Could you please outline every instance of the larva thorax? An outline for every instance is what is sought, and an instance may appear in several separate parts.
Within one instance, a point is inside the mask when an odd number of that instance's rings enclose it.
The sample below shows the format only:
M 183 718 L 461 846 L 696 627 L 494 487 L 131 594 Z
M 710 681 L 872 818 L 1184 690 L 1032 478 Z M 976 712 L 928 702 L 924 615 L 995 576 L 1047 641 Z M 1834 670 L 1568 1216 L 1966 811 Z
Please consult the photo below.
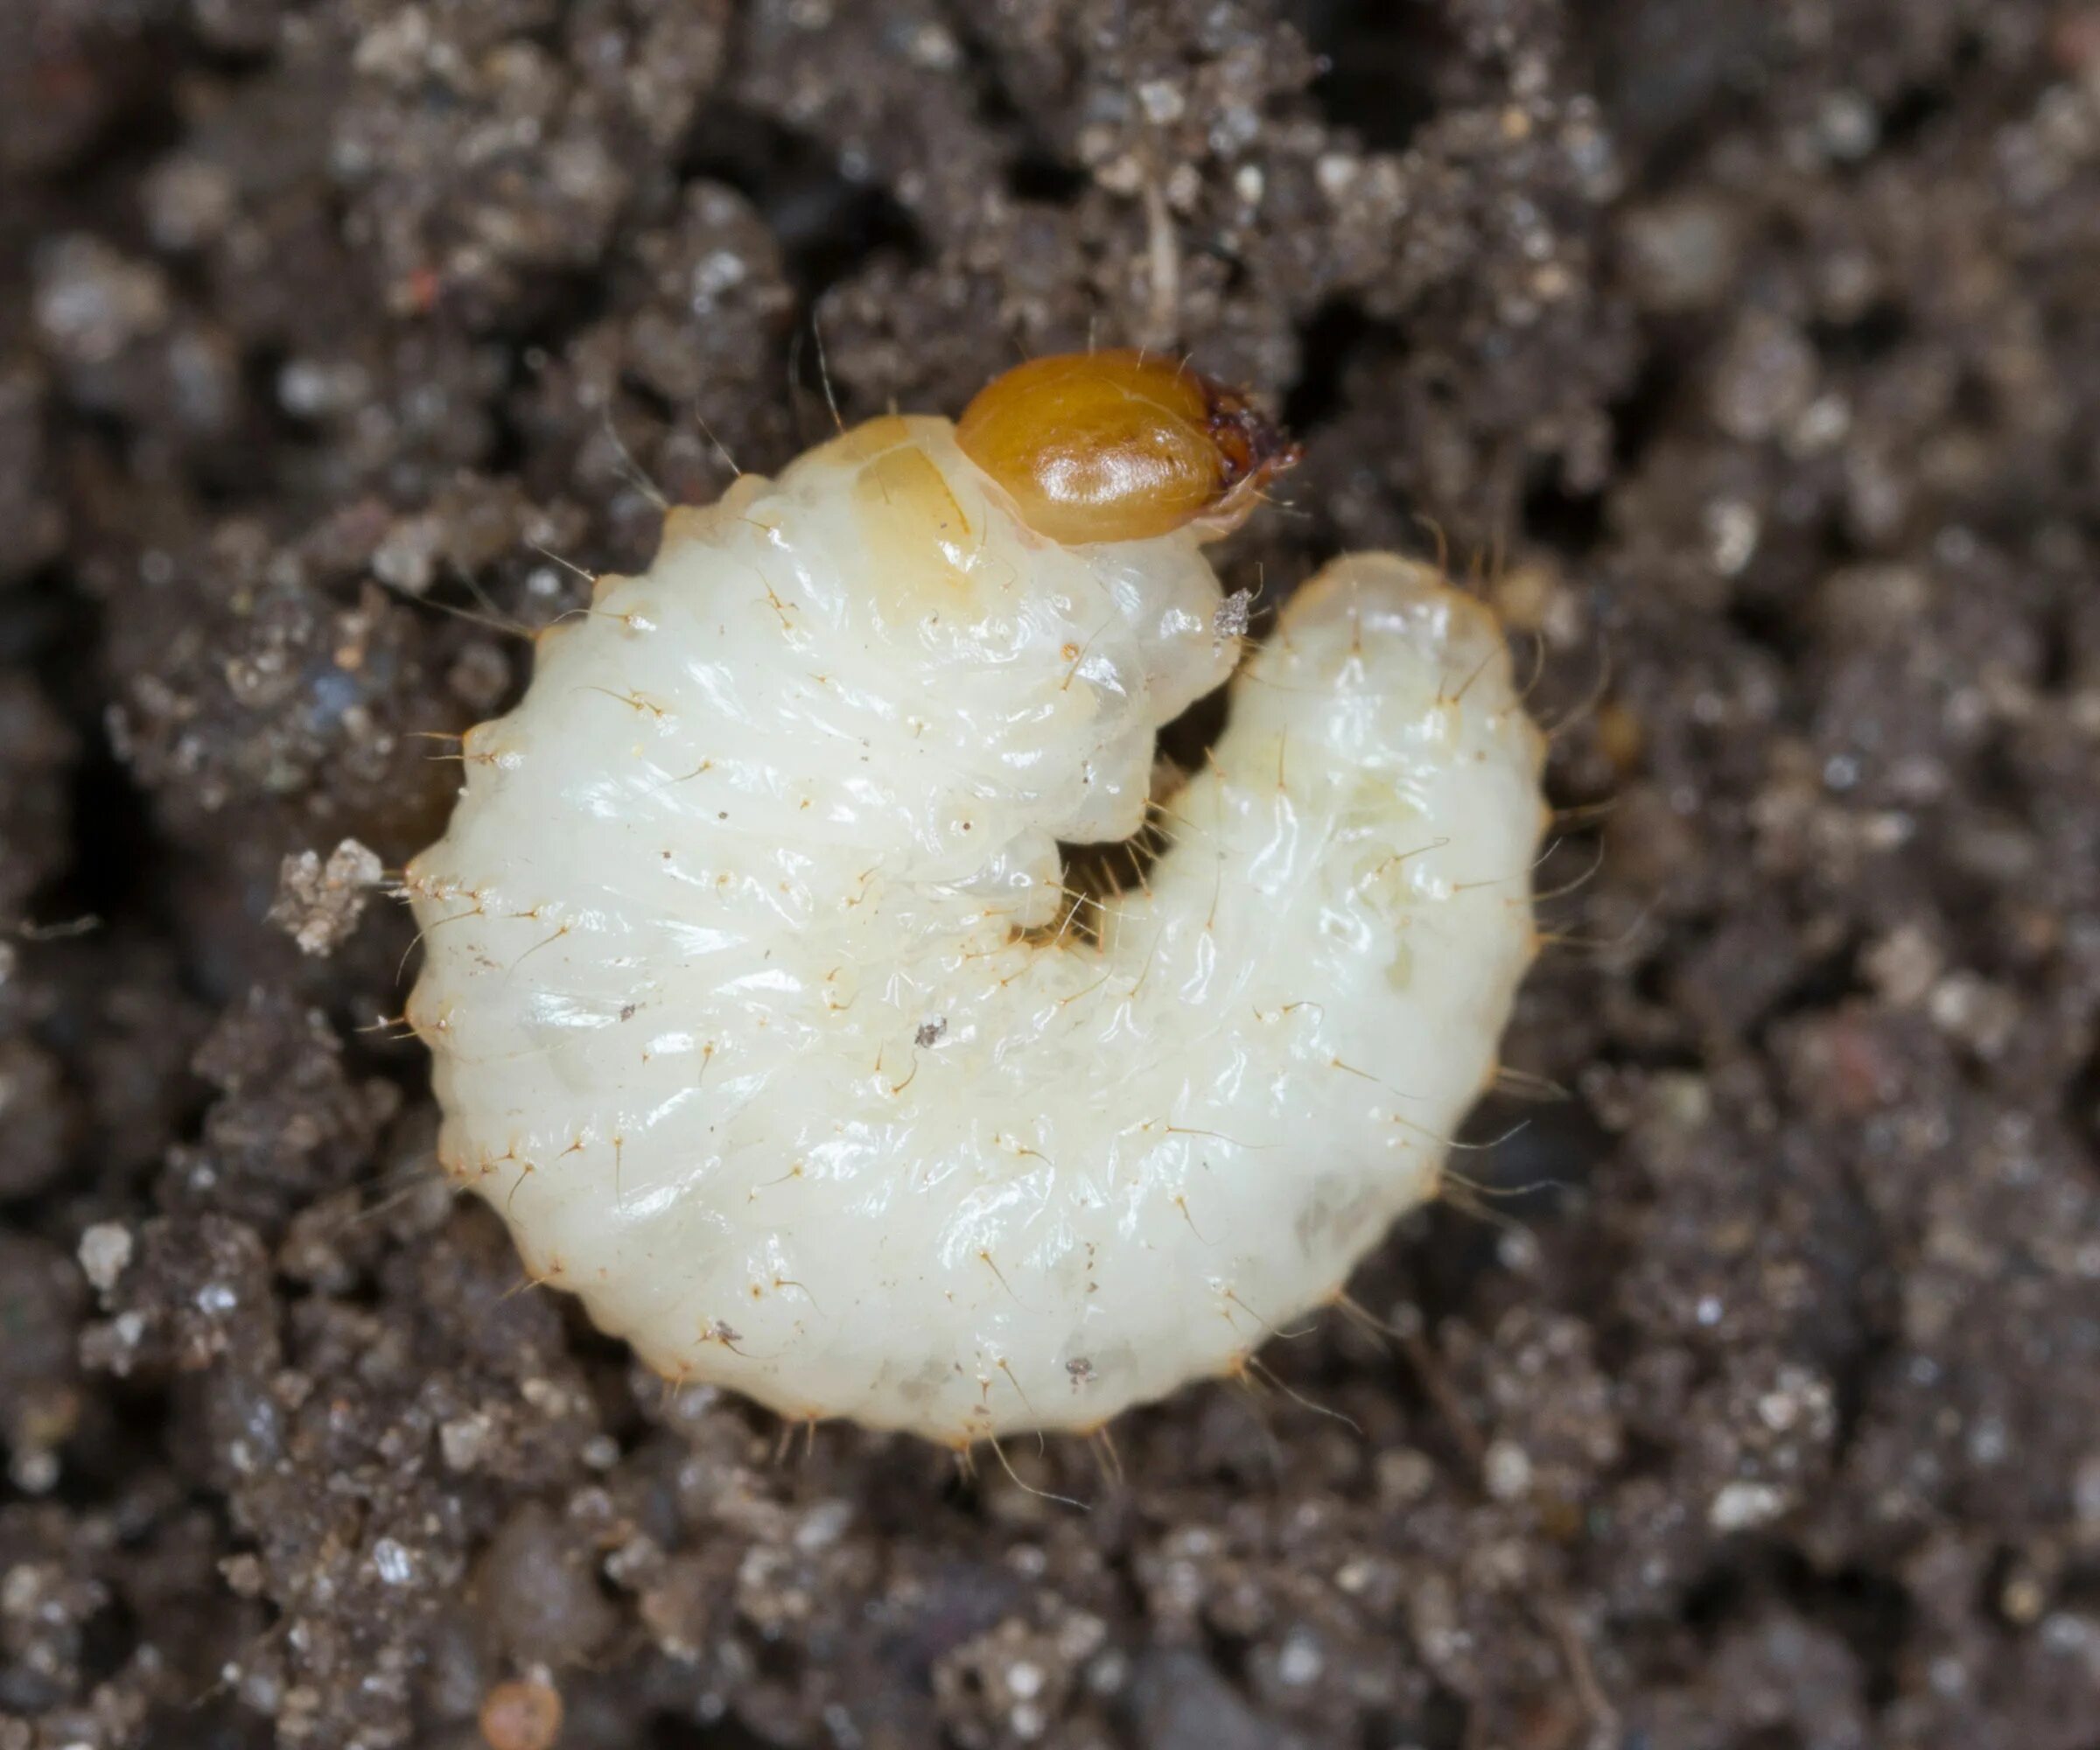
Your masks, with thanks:
M 1157 385 L 1119 354 L 1088 388 L 1083 361 L 988 390 L 963 423 L 888 416 L 843 433 L 769 481 L 746 476 L 715 507 L 673 511 L 648 572 L 600 583 L 591 616 L 545 643 L 526 700 L 479 735 L 452 830 L 411 871 L 429 959 L 409 1012 L 435 1049 L 451 1170 L 506 1211 L 533 1270 L 572 1289 L 667 1376 L 730 1382 L 792 1415 L 843 1414 L 959 1442 L 1020 1426 L 1082 1426 L 1241 1360 L 1275 1325 L 1332 1292 L 1368 1240 L 1432 1188 L 1442 1143 L 1489 1070 L 1511 992 L 1532 948 L 1526 870 L 1538 828 L 1537 750 L 1492 618 L 1422 568 L 1377 555 L 1339 563 L 1299 594 L 1235 689 L 1232 719 L 1208 766 L 1167 802 L 1169 848 L 1141 890 L 1101 902 L 1094 929 L 1072 930 L 1058 844 L 1125 837 L 1147 819 L 1155 731 L 1228 675 L 1239 653 L 1200 542 L 1239 515 L 1286 452 L 1242 411 L 1220 430 L 1236 450 L 1192 490 L 1187 417 L 1219 396 Z M 1054 508 L 1063 530 L 1164 525 L 1134 539 L 1075 541 L 1045 535 L 1041 460 L 1083 450 L 1086 431 L 1054 430 L 1032 451 L 1009 435 L 1047 382 L 1050 415 L 1078 406 L 1101 444 L 1169 465 L 1106 469 Z

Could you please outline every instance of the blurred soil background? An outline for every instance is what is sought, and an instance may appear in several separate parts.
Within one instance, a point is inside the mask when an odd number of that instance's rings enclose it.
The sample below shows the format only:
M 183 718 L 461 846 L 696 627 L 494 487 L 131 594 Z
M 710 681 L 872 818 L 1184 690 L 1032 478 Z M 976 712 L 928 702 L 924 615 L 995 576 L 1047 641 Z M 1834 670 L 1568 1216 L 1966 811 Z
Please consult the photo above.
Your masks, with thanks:
M 0 1750 L 543 1746 L 556 1692 L 564 1750 L 2100 1750 L 2100 5 L 2026 0 L 5 0 L 0 31 Z M 1020 1480 L 1088 1500 L 1081 1513 L 917 1444 L 829 1425 L 784 1461 L 767 1418 L 698 1390 L 674 1398 L 519 1270 L 498 1222 L 438 1183 L 422 1050 L 395 1037 L 409 923 L 358 883 L 436 834 L 458 775 L 442 740 L 514 696 L 536 626 L 584 598 L 575 571 L 644 560 L 663 492 L 690 500 L 785 460 L 827 429 L 812 324 L 843 413 L 956 409 L 1007 362 L 1098 339 L 1173 348 L 1274 398 L 1308 456 L 1225 564 L 1274 597 L 1346 546 L 1449 547 L 1536 654 L 1568 840 L 1541 875 L 1563 942 L 1528 987 L 1508 1060 L 1536 1078 L 1481 1114 L 1457 1197 L 1396 1231 L 1353 1284 L 1390 1336 L 1333 1317 L 1268 1350 L 1289 1394 L 1204 1386 L 1117 1424 L 1121 1481 L 1074 1442 L 1009 1451 Z

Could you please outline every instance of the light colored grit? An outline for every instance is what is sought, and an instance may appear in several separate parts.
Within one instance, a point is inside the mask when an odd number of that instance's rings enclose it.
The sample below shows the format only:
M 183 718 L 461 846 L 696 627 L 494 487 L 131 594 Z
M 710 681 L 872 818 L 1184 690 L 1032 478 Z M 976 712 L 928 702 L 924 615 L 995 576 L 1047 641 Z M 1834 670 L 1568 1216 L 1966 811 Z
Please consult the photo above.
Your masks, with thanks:
M 669 1378 L 729 1385 L 791 1418 L 841 1416 L 957 1445 L 1022 1428 L 1085 1430 L 1194 1378 L 1233 1371 L 1276 1330 L 1326 1300 L 1398 1214 L 1435 1194 L 1446 1141 L 1495 1068 L 1499 1035 L 1536 943 L 1529 875 L 1543 823 L 1540 738 L 1514 691 L 1505 640 L 1489 612 L 1428 568 L 1382 554 L 1340 559 L 1298 592 L 1232 682 L 1228 723 L 1204 768 L 1152 803 L 1154 732 L 1233 671 L 1241 642 L 1216 627 L 1221 591 L 1194 534 L 1069 549 L 1032 535 L 940 418 L 887 416 L 844 434 L 770 480 L 746 476 L 714 508 L 674 511 L 646 575 L 600 580 L 592 610 L 544 636 L 524 702 L 466 738 L 466 783 L 446 836 L 410 866 L 426 960 L 408 1013 L 434 1054 L 445 1171 L 504 1214 L 533 1278 L 580 1294 L 593 1318 Z M 1152 817 L 1171 843 L 1138 888 L 1073 918 L 1058 844 L 1125 837 Z

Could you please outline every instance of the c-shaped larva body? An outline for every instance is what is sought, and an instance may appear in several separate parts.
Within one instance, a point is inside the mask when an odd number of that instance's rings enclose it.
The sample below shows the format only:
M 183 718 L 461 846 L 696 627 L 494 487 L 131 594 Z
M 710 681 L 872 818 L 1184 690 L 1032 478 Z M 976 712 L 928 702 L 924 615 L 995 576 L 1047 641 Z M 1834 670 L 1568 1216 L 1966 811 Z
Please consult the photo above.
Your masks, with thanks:
M 1158 806 L 1166 848 L 1140 890 L 1102 901 L 1093 931 L 1074 926 L 1058 843 L 1120 839 L 1147 820 L 1155 731 L 1232 671 L 1240 645 L 1214 628 L 1221 592 L 1199 547 L 1287 457 L 1253 415 L 1228 405 L 1216 479 L 1190 493 L 1184 410 L 1150 387 L 1162 374 L 1218 414 L 1219 391 L 1166 368 L 1107 354 L 1062 366 L 1054 407 L 1071 412 L 1071 372 L 1102 371 L 1134 469 L 1014 441 L 1028 426 L 996 383 L 964 418 L 878 417 L 703 509 L 674 510 L 648 573 L 599 581 L 591 613 L 545 634 L 524 702 L 467 739 L 467 783 L 447 834 L 409 872 L 427 960 L 409 1013 L 435 1054 L 446 1169 L 507 1215 L 533 1276 L 581 1294 L 594 1319 L 670 1378 L 728 1384 L 794 1418 L 841 1416 L 957 1444 L 1021 1428 L 1084 1429 L 1197 1376 L 1221 1373 L 1339 1285 L 1397 1214 L 1434 1194 L 1446 1140 L 1490 1075 L 1514 990 L 1535 948 L 1528 874 L 1542 825 L 1540 738 L 1514 694 L 1505 641 L 1488 612 L 1424 567 L 1382 554 L 1338 560 L 1298 593 L 1232 684 L 1229 721 L 1206 767 Z M 1180 493 L 1170 526 L 1128 538 L 1064 543 L 1102 526 L 1126 536 L 1135 495 Z

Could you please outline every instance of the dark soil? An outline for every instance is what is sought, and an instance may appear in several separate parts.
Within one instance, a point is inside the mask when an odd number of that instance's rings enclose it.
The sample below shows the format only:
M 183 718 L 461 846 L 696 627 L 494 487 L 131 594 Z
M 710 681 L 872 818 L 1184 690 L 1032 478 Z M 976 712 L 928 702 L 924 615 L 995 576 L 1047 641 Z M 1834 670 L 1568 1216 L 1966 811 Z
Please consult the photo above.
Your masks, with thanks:
M 539 1746 L 558 1690 L 565 1750 L 1012 1746 L 1390 1750 L 2096 1750 L 2100 1704 L 2100 6 L 2062 0 L 7 0 L 0 8 L 0 1747 Z M 782 1461 L 768 1419 L 724 1398 L 666 1396 L 557 1297 L 526 1292 L 500 1224 L 440 1187 L 421 1048 L 395 1037 L 408 921 L 326 872 L 345 838 L 396 868 L 439 827 L 456 775 L 440 740 L 513 696 L 536 626 L 653 542 L 650 492 L 703 499 L 827 429 L 813 326 L 843 413 L 958 406 L 1018 355 L 1115 340 L 1177 347 L 1283 407 L 1308 458 L 1227 560 L 1276 592 L 1344 546 L 1449 547 L 1536 649 L 1569 842 L 1544 874 L 1564 942 L 1530 984 L 1508 1059 L 1532 1076 L 1481 1116 L 1458 1194 L 1381 1246 L 1354 1285 L 1390 1336 L 1338 1319 L 1269 1351 L 1287 1393 L 1203 1387 L 1117 1424 L 1121 1480 L 1071 1442 L 958 1480 L 945 1453 L 832 1425 Z

